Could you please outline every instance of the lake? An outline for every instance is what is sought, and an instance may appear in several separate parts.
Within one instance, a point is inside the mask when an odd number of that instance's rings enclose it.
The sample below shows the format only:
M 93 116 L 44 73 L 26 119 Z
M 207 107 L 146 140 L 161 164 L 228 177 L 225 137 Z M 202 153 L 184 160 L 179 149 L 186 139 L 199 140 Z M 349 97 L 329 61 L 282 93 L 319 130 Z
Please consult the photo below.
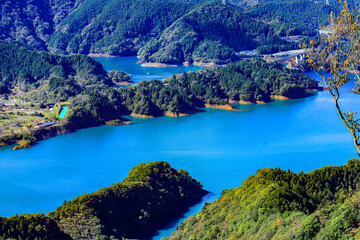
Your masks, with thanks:
M 204 201 L 212 201 L 218 198 L 222 190 L 240 186 L 243 180 L 261 168 L 278 167 L 296 172 L 308 172 L 319 167 L 342 165 L 349 159 L 357 156 L 351 137 L 338 116 L 330 95 L 326 92 L 314 92 L 313 96 L 301 99 L 285 101 L 276 101 L 263 105 L 233 105 L 238 109 L 250 111 L 240 112 L 212 109 L 185 117 L 173 118 L 167 116 L 153 119 L 136 119 L 129 117 L 136 124 L 120 126 L 103 126 L 80 130 L 75 133 L 59 136 L 40 142 L 32 148 L 14 151 L 9 147 L 0 147 L 0 216 L 7 216 L 24 213 L 48 212 L 54 210 L 66 200 L 70 200 L 75 197 L 111 185 L 124 179 L 131 168 L 140 163 L 163 160 L 169 162 L 174 168 L 187 170 L 191 175 L 202 183 L 205 189 L 211 192 L 201 203 L 191 207 L 187 213 L 158 232 L 150 239 L 159 239 L 170 234 L 183 218 L 200 212 Z M 135 65 L 136 57 L 99 59 L 107 70 L 126 70 L 121 64 L 125 62 L 130 66 L 127 72 L 135 76 L 141 75 L 141 66 Z M 194 69 L 180 66 L 179 68 L 152 68 L 144 72 L 152 71 L 146 79 L 166 77 L 173 74 Z M 349 106 L 359 105 L 357 98 L 350 94 L 344 94 L 344 98 L 340 103 Z M 307 74 L 317 77 L 314 73 Z

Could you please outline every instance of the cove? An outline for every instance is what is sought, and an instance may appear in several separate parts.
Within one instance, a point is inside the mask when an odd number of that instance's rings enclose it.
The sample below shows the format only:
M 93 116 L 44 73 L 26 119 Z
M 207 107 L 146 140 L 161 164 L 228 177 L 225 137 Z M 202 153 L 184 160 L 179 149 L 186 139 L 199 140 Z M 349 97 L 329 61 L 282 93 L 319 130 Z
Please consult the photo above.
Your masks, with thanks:
M 131 56 L 127 57 L 112 57 L 108 58 L 98 57 L 93 57 L 103 65 L 106 71 L 117 70 L 126 72 L 132 75 L 132 81 L 137 82 L 145 80 L 159 79 L 158 80 L 172 76 L 174 74 L 179 74 L 184 72 L 192 71 L 196 71 L 205 67 L 199 67 L 194 65 L 184 66 L 183 65 L 176 67 L 157 67 L 141 66 L 140 64 L 136 64 L 140 59 L 135 56 Z
M 264 105 L 234 105 L 237 109 L 250 111 L 241 113 L 225 110 L 207 109 L 203 112 L 179 118 L 163 117 L 151 119 L 137 119 L 129 117 L 136 124 L 120 126 L 103 126 L 80 130 L 75 133 L 59 136 L 40 142 L 32 148 L 14 151 L 9 147 L 0 148 L 0 216 L 8 216 L 24 213 L 48 212 L 56 209 L 62 202 L 123 180 L 131 168 L 142 162 L 149 162 L 161 160 L 168 161 L 174 168 L 187 170 L 191 175 L 202 183 L 205 189 L 211 192 L 202 202 L 190 208 L 182 218 L 170 223 L 149 239 L 159 239 L 170 234 L 183 219 L 200 211 L 204 201 L 212 201 L 218 198 L 222 190 L 240 186 L 243 180 L 261 168 L 278 167 L 296 172 L 307 172 L 321 167 L 343 165 L 351 158 L 357 157 L 351 138 L 338 116 L 330 95 L 326 92 L 315 92 L 311 97 L 286 101 L 277 101 Z M 347 106 L 358 105 L 358 98 L 347 93 L 341 103 Z M 155 71 L 173 71 L 169 68 L 160 68 Z M 106 70 L 111 70 L 110 66 L 105 65 Z M 135 75 L 129 69 L 128 73 Z

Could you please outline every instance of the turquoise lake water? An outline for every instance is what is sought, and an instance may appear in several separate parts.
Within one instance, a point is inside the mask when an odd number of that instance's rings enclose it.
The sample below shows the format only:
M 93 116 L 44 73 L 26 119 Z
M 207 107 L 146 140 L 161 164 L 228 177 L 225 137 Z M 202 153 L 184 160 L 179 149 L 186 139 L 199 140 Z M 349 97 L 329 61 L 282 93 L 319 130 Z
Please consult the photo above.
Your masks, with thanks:
M 238 109 L 251 110 L 247 112 L 235 112 L 223 110 L 209 109 L 203 112 L 180 118 L 163 117 L 151 119 L 131 119 L 137 124 L 120 126 L 103 126 L 80 130 L 75 133 L 59 136 L 40 142 L 32 148 L 14 151 L 9 147 L 0 147 L 0 216 L 7 216 L 24 213 L 49 212 L 62 204 L 64 200 L 70 200 L 75 197 L 108 186 L 125 178 L 131 168 L 140 163 L 162 160 L 167 161 L 175 168 L 187 170 L 193 177 L 202 182 L 205 189 L 211 192 L 201 203 L 190 208 L 187 213 L 158 232 L 152 239 L 159 239 L 170 234 L 184 217 L 195 214 L 201 210 L 204 201 L 212 201 L 218 198 L 222 190 L 240 186 L 243 180 L 261 168 L 276 167 L 297 172 L 308 172 L 314 169 L 330 165 L 334 166 L 345 164 L 349 158 L 357 157 L 351 138 L 338 116 L 330 96 L 327 92 L 315 92 L 313 97 L 286 101 L 277 101 L 264 105 L 235 105 Z M 346 94 L 340 103 L 349 106 L 358 105 L 358 100 L 350 94 Z M 180 71 L 176 68 L 160 68 L 153 71 L 175 72 Z M 127 71 L 134 76 L 138 74 L 137 65 Z M 113 65 L 105 65 L 106 70 L 111 70 Z M 110 59 L 103 59 L 104 64 Z

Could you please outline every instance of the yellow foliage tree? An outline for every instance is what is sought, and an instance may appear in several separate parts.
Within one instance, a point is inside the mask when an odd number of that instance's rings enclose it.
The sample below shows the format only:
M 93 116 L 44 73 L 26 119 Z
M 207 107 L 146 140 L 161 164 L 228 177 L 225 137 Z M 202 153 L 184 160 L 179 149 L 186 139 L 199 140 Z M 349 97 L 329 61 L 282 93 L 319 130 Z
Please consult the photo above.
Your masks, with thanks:
M 331 17 L 330 24 L 327 28 L 323 27 L 323 31 L 320 44 L 314 41 L 310 42 L 311 47 L 307 51 L 307 63 L 321 76 L 323 83 L 330 93 L 334 100 L 337 111 L 341 119 L 352 135 L 358 155 L 360 156 L 360 119 L 356 116 L 357 112 L 349 110 L 344 111 L 339 103 L 340 95 L 339 89 L 353 78 L 355 81 L 355 85 L 351 92 L 355 94 L 360 94 L 360 77 L 358 69 L 360 64 L 360 25 L 359 21 L 360 15 L 360 10 L 357 12 L 350 10 L 346 1 L 342 2 L 343 8 L 338 17 L 332 12 Z M 350 72 L 355 73 L 354 77 L 348 74 Z M 305 43 L 303 48 L 309 48 Z

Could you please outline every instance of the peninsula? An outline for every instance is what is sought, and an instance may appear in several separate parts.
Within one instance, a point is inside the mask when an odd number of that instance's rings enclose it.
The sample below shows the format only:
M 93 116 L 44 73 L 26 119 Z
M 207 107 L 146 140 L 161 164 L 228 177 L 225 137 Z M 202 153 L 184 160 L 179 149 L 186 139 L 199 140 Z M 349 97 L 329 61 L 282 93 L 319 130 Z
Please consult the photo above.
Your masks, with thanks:
M 162 81 L 157 80 L 143 81 L 135 85 L 117 89 L 113 86 L 124 83 L 131 84 L 131 75 L 120 71 L 114 71 L 106 72 L 101 64 L 93 59 L 83 55 L 60 56 L 43 52 L 34 52 L 22 47 L 10 44 L 0 43 L 0 50 L 7 60 L 2 62 L 0 71 L 4 76 L 9 76 L 7 80 L 10 84 L 0 83 L 3 97 L 3 126 L 0 135 L 0 146 L 18 144 L 15 149 L 30 147 L 36 142 L 60 134 L 68 133 L 83 128 L 101 125 L 112 120 L 118 120 L 115 125 L 120 125 L 126 122 L 122 117 L 130 114 L 135 117 L 147 118 L 165 116 L 184 116 L 198 112 L 203 108 L 214 108 L 230 110 L 234 110 L 229 103 L 266 103 L 271 101 L 274 96 L 288 99 L 308 96 L 305 89 L 318 89 L 318 83 L 313 79 L 299 72 L 287 69 L 281 65 L 273 62 L 269 63 L 257 58 L 246 61 L 241 61 L 212 69 L 207 69 L 175 75 Z M 67 107 L 67 112 L 63 119 L 58 118 L 63 107 Z M 38 64 L 38 68 L 27 68 L 35 59 Z M 39 123 L 57 123 L 52 125 L 43 124 L 41 128 L 35 128 Z M 9 63 L 14 63 L 18 67 L 9 67 Z M 31 116 L 36 115 L 35 119 Z

